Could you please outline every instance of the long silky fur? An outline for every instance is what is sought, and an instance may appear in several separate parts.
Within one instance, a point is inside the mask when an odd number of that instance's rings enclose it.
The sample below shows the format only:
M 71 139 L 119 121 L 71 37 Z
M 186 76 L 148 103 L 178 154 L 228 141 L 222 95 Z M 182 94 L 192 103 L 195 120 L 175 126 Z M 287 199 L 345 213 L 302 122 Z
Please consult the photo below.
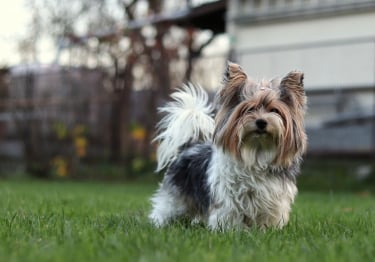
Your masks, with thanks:
M 166 106 L 159 108 L 159 112 L 165 115 L 157 126 L 159 135 L 157 135 L 154 141 L 159 143 L 157 151 L 157 160 L 158 164 L 156 172 L 160 171 L 171 163 L 172 160 L 177 156 L 180 146 L 188 142 L 200 141 L 209 141 L 211 140 L 214 127 L 214 121 L 211 115 L 212 113 L 212 108 L 208 103 L 208 94 L 199 86 L 194 86 L 192 83 L 182 86 L 182 89 L 172 94 L 171 97 L 173 101 L 168 103 Z
M 159 111 L 165 114 L 158 126 L 159 135 L 154 139 L 160 143 L 157 153 L 158 164 L 157 171 L 165 170 L 165 174 L 159 188 L 152 198 L 152 210 L 149 216 L 152 223 L 157 226 L 163 226 L 181 216 L 188 216 L 193 223 L 202 222 L 214 230 L 238 229 L 256 226 L 262 228 L 272 227 L 281 228 L 288 223 L 291 206 L 297 193 L 296 180 L 299 171 L 302 155 L 305 151 L 307 140 L 304 128 L 304 114 L 306 107 L 306 98 L 303 87 L 303 73 L 296 71 L 291 72 L 281 79 L 265 80 L 258 82 L 248 77 L 239 65 L 229 62 L 224 76 L 223 87 L 218 92 L 215 103 L 216 115 L 214 120 L 212 113 L 212 106 L 208 104 L 208 96 L 201 88 L 188 85 L 171 96 L 173 100 Z M 260 118 L 267 123 L 262 131 L 256 123 Z

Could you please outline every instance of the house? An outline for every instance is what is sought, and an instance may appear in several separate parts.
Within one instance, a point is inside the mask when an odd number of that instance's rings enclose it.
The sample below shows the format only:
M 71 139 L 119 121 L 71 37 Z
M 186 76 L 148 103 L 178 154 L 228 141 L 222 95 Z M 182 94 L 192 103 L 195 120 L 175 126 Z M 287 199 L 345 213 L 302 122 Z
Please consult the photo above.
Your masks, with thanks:
M 309 99 L 309 107 L 306 123 L 309 135 L 309 152 L 314 153 L 368 153 L 375 149 L 375 12 L 375 1 L 363 0 L 328 1 L 308 0 L 233 0 L 228 2 L 227 23 L 227 31 L 231 40 L 231 47 L 236 59 L 249 74 L 260 77 L 281 76 L 291 70 L 296 69 L 305 71 L 305 86 Z

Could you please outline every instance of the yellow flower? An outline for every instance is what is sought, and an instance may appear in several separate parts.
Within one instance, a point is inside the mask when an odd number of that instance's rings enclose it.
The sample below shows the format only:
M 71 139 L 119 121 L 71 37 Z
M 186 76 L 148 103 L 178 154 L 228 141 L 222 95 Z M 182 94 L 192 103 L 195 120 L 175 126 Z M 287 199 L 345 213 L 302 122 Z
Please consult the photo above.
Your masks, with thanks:
M 86 156 L 87 140 L 85 137 L 79 136 L 74 139 L 75 149 L 76 149 L 76 153 L 78 157 L 82 157 Z
M 146 130 L 142 127 L 138 127 L 134 128 L 131 132 L 131 135 L 134 140 L 139 141 L 143 141 L 145 139 L 146 135 Z
M 52 164 L 54 167 L 57 175 L 61 177 L 65 177 L 68 176 L 69 172 L 68 171 L 68 164 L 66 160 L 62 157 L 58 157 L 60 156 L 56 157 L 52 160 Z

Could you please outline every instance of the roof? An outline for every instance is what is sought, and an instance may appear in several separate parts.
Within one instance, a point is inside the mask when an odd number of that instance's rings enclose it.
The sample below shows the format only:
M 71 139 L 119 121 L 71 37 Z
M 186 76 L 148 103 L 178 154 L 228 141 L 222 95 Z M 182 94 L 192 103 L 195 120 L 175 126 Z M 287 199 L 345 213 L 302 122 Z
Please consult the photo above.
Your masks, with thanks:
M 164 13 L 151 16 L 144 19 L 134 20 L 129 22 L 127 29 L 138 29 L 142 27 L 147 25 L 158 24 L 175 24 L 181 27 L 194 27 L 202 29 L 207 29 L 212 30 L 214 34 L 224 33 L 225 31 L 226 20 L 227 2 L 226 0 L 219 0 L 213 2 L 205 3 L 201 5 L 194 7 L 188 7 L 182 10 L 172 13 Z
M 219 0 L 206 3 L 194 7 L 190 7 L 171 13 L 165 13 L 153 15 L 143 19 L 138 19 L 130 21 L 121 31 L 119 29 L 106 32 L 102 32 L 80 36 L 73 34 L 74 33 L 65 34 L 65 37 L 69 39 L 70 43 L 68 45 L 72 44 L 77 45 L 86 43 L 88 39 L 95 37 L 101 42 L 117 41 L 122 35 L 128 31 L 140 29 L 145 26 L 149 25 L 166 24 L 173 24 L 182 27 L 193 27 L 205 30 L 210 30 L 215 34 L 225 33 L 226 23 L 227 0 Z M 67 44 L 62 44 L 60 48 L 65 48 Z

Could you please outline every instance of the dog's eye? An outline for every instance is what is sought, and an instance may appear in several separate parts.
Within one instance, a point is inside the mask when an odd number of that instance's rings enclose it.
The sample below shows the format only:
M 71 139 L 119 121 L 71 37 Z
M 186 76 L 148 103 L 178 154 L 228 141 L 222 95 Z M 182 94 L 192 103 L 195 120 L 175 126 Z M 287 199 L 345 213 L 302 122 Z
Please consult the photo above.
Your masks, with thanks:
M 270 112 L 278 114 L 280 114 L 279 110 L 275 108 L 272 108 L 270 111 Z
M 254 111 L 255 109 L 255 107 L 250 107 L 252 108 L 248 108 L 246 111 L 246 113 L 250 113 Z

